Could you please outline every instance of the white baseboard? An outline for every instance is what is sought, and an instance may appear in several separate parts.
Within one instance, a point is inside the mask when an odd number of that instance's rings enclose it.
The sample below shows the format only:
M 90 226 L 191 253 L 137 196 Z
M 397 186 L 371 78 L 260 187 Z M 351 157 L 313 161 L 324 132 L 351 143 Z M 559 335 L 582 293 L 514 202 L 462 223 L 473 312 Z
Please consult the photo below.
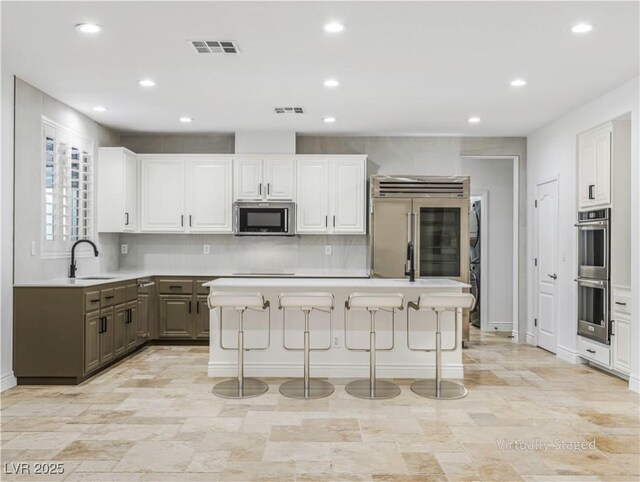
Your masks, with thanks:
M 513 329 L 513 323 L 511 322 L 493 321 L 494 322 L 490 321 L 487 323 L 487 327 L 488 331 L 499 331 L 503 332 L 504 331 L 511 332 Z
M 0 392 L 2 392 L 17 385 L 17 380 L 13 372 L 3 375 L 0 379 Z
M 312 376 L 324 378 L 356 378 L 369 376 L 369 364 L 350 365 L 340 364 L 311 364 L 311 370 Z M 376 375 L 382 378 L 435 378 L 435 365 L 388 365 L 378 364 L 376 368 Z M 245 375 L 257 377 L 302 377 L 302 365 L 285 363 L 281 364 L 245 364 Z M 237 367 L 235 363 L 208 363 L 208 377 L 232 377 L 237 375 Z M 449 364 L 442 367 L 442 374 L 443 378 L 459 379 L 463 378 L 464 372 L 463 365 L 459 364 L 453 365 Z
M 630 375 L 629 380 L 629 389 L 634 392 L 639 393 L 640 393 L 640 378 L 633 375 Z
M 574 364 L 580 364 L 581 360 L 577 351 L 558 345 L 557 344 L 556 351 L 556 356 L 560 359 L 568 362 Z
M 536 346 L 536 342 L 535 335 L 532 333 L 527 332 L 526 337 L 526 343 L 532 345 Z

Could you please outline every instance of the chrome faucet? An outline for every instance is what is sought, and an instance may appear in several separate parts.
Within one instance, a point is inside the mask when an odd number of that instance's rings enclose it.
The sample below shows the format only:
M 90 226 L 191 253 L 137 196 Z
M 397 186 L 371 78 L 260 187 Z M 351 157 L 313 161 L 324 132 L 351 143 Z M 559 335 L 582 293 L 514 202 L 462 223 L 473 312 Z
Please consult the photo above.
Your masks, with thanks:
M 413 241 L 409 241 L 407 247 L 407 268 L 405 271 L 405 275 L 409 276 L 409 282 L 415 282 L 415 250 Z
M 88 239 L 81 239 L 76 241 L 73 245 L 71 249 L 71 262 L 69 272 L 69 277 L 74 279 L 77 270 L 75 256 L 75 250 L 78 244 L 82 243 L 86 243 L 90 244 L 93 248 L 94 254 L 97 257 L 99 253 L 97 247 L 94 242 Z

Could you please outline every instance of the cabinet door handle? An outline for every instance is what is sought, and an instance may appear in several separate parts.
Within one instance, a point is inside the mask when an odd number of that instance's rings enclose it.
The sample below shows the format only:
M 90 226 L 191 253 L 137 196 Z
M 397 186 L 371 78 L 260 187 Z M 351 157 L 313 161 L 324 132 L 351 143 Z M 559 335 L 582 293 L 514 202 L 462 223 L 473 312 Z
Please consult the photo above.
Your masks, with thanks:
M 595 350 L 589 349 L 587 347 L 586 351 L 592 354 L 595 354 L 596 352 Z
M 100 334 L 103 333 L 103 322 L 104 318 L 103 317 L 99 317 L 99 329 L 98 333 Z
M 337 216 L 333 215 L 333 228 L 335 228 L 336 224 L 336 217 Z
M 181 227 L 184 227 L 184 215 L 181 215 Z
M 200 301 L 197 301 L 196 306 L 196 310 L 198 315 L 200 312 Z
M 596 198 L 594 196 L 593 194 L 593 190 L 595 186 L 595 185 L 591 184 L 593 185 L 589 185 L 588 190 L 588 199 L 592 200 Z
M 93 299 L 95 300 L 90 300 L 90 303 L 97 303 L 101 300 L 99 299 Z
M 189 306 L 188 308 L 190 314 L 192 311 L 192 301 L 189 301 Z
M 259 183 L 259 195 L 262 196 L 262 183 Z
M 189 227 L 193 226 L 192 225 L 192 216 L 190 213 L 189 218 Z
M 267 186 L 267 195 L 270 195 L 270 183 L 268 183 Z
M 170 285 L 169 288 L 172 289 L 182 289 L 182 286 L 180 285 Z
M 553 273 L 555 274 L 548 274 L 548 277 L 552 279 L 556 280 L 558 276 L 556 275 L 558 274 Z
M 615 301 L 614 303 L 617 305 L 624 306 L 628 305 L 624 302 Z
M 109 295 L 111 296 L 105 296 L 105 299 L 113 299 L 114 297 L 114 295 Z
M 125 212 L 125 226 L 128 226 L 129 224 L 129 213 L 127 212 Z
M 326 214 L 325 219 L 325 227 L 328 227 L 328 217 Z

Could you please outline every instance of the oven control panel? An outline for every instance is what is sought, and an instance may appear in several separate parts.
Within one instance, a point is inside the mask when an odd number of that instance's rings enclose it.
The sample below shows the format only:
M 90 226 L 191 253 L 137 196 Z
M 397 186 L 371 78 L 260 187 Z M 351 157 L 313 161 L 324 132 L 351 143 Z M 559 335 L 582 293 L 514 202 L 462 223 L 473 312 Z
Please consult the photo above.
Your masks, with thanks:
M 609 208 L 606 209 L 595 210 L 587 211 L 583 211 L 578 213 L 578 218 L 580 222 L 602 220 L 609 219 Z

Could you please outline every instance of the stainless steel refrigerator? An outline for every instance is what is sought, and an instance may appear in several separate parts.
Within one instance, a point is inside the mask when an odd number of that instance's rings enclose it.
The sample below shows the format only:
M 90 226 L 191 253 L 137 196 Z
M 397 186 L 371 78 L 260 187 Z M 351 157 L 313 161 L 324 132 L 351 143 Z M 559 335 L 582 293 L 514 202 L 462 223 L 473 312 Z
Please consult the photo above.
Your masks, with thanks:
M 395 176 L 375 175 L 370 178 L 370 232 L 371 276 L 396 279 L 406 276 L 408 265 L 408 253 L 413 249 L 416 277 L 447 278 L 469 283 L 469 200 L 470 178 L 462 176 Z M 468 312 L 463 321 L 463 340 L 468 340 Z

